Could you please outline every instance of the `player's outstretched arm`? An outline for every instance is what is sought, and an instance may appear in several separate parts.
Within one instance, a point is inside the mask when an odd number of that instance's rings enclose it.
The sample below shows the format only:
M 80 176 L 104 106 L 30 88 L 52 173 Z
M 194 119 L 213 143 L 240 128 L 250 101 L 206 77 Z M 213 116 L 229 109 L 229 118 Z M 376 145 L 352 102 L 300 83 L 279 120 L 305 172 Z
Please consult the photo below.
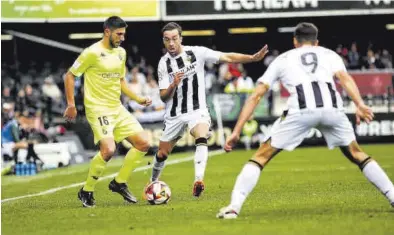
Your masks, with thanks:
M 74 92 L 75 76 L 69 70 L 66 74 L 64 81 L 65 85 L 65 90 L 67 102 L 67 107 L 64 113 L 64 116 L 68 122 L 74 120 L 77 114 L 76 107 L 75 108 Z
M 345 71 L 340 71 L 335 73 L 335 75 L 340 81 L 341 85 L 345 90 L 347 93 L 351 98 L 357 107 L 356 114 L 356 121 L 358 125 L 362 119 L 366 122 L 368 123 L 373 119 L 374 115 L 371 108 L 364 104 L 364 103 L 361 97 L 359 90 L 352 77 Z
M 123 78 L 119 81 L 121 81 L 121 90 L 123 94 L 124 94 L 132 100 L 133 100 L 140 104 L 141 105 L 148 106 L 152 104 L 152 100 L 148 97 L 143 97 L 139 96 L 128 88 L 126 81 Z
M 268 47 L 266 44 L 263 48 L 262 48 L 256 53 L 252 55 L 243 54 L 239 53 L 222 53 L 219 60 L 220 62 L 235 63 L 245 63 L 256 62 L 262 60 L 267 53 L 269 52 Z
M 225 150 L 227 151 L 231 151 L 233 146 L 234 146 L 239 139 L 242 129 L 244 125 L 250 117 L 254 111 L 257 105 L 259 104 L 260 100 L 268 90 L 268 86 L 267 85 L 263 83 L 259 83 L 254 91 L 251 96 L 247 99 L 239 117 L 235 127 L 234 128 L 232 134 L 227 138 L 225 146 Z
M 177 87 L 183 78 L 184 73 L 182 72 L 177 72 L 174 77 L 174 81 L 169 85 L 167 89 L 161 89 L 160 92 L 160 97 L 163 102 L 166 102 L 173 97 L 174 94 Z

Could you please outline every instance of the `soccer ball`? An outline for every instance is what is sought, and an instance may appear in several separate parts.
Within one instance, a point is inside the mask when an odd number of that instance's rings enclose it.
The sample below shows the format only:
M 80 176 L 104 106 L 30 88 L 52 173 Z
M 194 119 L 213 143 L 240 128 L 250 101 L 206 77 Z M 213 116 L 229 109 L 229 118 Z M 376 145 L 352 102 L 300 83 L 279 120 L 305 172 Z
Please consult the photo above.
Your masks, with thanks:
M 145 188 L 145 195 L 148 202 L 153 205 L 158 205 L 167 203 L 170 200 L 171 196 L 171 191 L 169 187 L 165 182 L 161 181 L 155 181 L 151 183 Z

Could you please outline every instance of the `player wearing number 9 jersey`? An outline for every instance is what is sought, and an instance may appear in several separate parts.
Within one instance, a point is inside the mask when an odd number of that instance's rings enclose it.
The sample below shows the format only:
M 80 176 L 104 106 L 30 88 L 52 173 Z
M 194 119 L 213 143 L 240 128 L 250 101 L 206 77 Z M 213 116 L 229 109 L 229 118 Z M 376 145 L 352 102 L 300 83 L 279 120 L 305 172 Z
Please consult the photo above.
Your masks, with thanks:
M 352 99 L 357 107 L 356 113 L 357 123 L 362 119 L 368 123 L 374 118 L 371 108 L 365 105 L 352 78 L 347 72 L 342 60 L 334 51 L 318 46 L 317 36 L 318 32 L 317 27 L 310 23 L 300 23 L 296 28 L 293 41 L 295 48 L 281 55 L 271 63 L 264 75 L 259 79 L 255 92 L 249 97 L 241 113 L 233 132 L 226 141 L 225 150 L 230 152 L 234 144 L 239 140 L 239 136 L 243 126 L 250 116 L 262 97 L 275 81 L 281 81 L 290 94 L 286 109 L 283 114 L 273 125 L 270 134 L 254 156 L 244 167 L 237 179 L 233 189 L 230 205 L 221 209 L 217 215 L 217 218 L 232 219 L 237 217 L 245 200 L 257 183 L 262 170 L 275 155 L 284 149 L 290 151 L 297 147 L 307 135 L 312 127 L 321 131 L 330 149 L 338 146 L 346 157 L 358 166 L 367 179 L 376 186 L 394 207 L 394 186 L 378 163 L 361 150 L 356 141 L 353 128 L 342 108 L 342 100 L 335 87 L 334 76 L 338 78 L 342 86 Z
M 119 193 L 127 202 L 137 203 L 136 199 L 130 192 L 126 184 L 132 171 L 136 168 L 141 159 L 149 149 L 149 144 L 141 126 L 138 122 L 122 105 L 120 99 L 121 92 L 142 105 L 150 105 L 151 101 L 149 98 L 139 97 L 132 91 L 128 89 L 127 83 L 124 79 L 126 67 L 125 68 L 126 54 L 124 49 L 118 46 L 124 41 L 127 24 L 120 17 L 114 16 L 107 19 L 104 23 L 104 34 L 103 39 L 86 48 L 77 59 L 69 70 L 66 76 L 65 84 L 68 106 L 64 115 L 68 120 L 74 119 L 76 115 L 74 96 L 74 79 L 84 74 L 84 102 L 86 113 L 86 117 L 92 129 L 94 136 L 94 143 L 100 145 L 100 150 L 92 160 L 89 171 L 88 177 L 84 186 L 78 193 L 78 197 L 81 201 L 84 207 L 91 207 L 95 205 L 93 193 L 97 181 L 104 171 L 107 163 L 114 154 L 116 147 L 115 143 L 127 139 L 133 146 L 126 155 L 122 166 L 117 176 L 110 182 L 109 187 L 111 191 Z

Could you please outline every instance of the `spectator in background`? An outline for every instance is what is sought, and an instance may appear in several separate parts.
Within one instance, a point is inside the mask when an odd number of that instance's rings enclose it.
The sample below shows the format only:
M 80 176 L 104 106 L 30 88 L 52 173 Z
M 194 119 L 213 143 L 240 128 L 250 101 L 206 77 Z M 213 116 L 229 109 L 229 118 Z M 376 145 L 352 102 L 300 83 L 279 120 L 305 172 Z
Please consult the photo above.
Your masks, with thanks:
M 2 150 L 1 148 L 2 156 L 5 159 L 12 159 L 14 156 L 14 152 L 21 147 L 26 147 L 27 149 L 27 145 L 25 146 L 21 146 L 20 143 L 19 125 L 15 117 L 14 117 L 12 105 L 8 103 L 3 103 L 2 108 L 2 121 L 1 138 L 1 142 Z
M 139 71 L 139 72 L 143 74 L 147 74 L 148 73 L 147 68 L 148 70 L 148 66 L 144 57 L 141 57 L 141 60 L 139 64 L 138 63 Z
M 360 63 L 360 55 L 357 49 L 357 45 L 354 41 L 351 46 L 351 49 L 349 53 L 348 52 L 349 69 L 359 69 L 361 68 Z
M 148 65 L 146 70 L 147 74 L 147 76 L 151 75 L 152 77 L 150 78 L 153 78 L 155 73 L 155 68 L 153 66 L 149 65 Z M 147 80 L 148 82 L 148 77 Z
M 366 69 L 374 69 L 383 68 L 383 65 L 379 59 L 379 58 L 376 57 L 377 54 L 374 54 L 373 50 L 372 49 L 368 49 L 367 55 L 368 56 L 364 57 L 364 61 L 363 68 Z
M 339 55 L 344 56 L 346 57 L 348 54 L 348 49 L 341 44 L 339 44 L 336 49 L 336 53 Z
M 52 66 L 51 62 L 47 61 L 44 64 L 44 66 L 42 70 L 41 71 L 40 76 L 41 78 L 45 78 L 49 76 L 51 74 L 52 70 L 51 66 Z
M 243 70 L 241 75 L 238 79 L 240 83 L 242 80 L 242 86 L 240 88 L 240 92 L 243 93 L 252 93 L 254 89 L 254 84 L 253 79 L 249 76 L 247 75 L 247 71 L 245 70 Z
M 139 49 L 137 45 L 132 45 L 128 47 L 128 51 L 130 51 L 130 53 L 128 57 L 127 62 L 128 67 L 132 68 L 138 66 L 141 62 L 142 56 L 140 54 Z
M 26 84 L 24 89 L 25 93 L 26 109 L 27 107 L 28 114 L 29 116 L 33 116 L 35 117 L 40 115 L 41 113 L 42 104 L 40 95 L 30 84 Z
M 137 45 L 132 45 L 132 47 L 131 54 L 135 65 L 139 64 L 141 61 L 142 57 L 139 51 L 139 49 Z
M 392 57 L 392 55 L 387 51 L 389 50 L 384 49 L 382 53 L 381 59 L 382 65 L 383 63 L 384 68 L 393 68 Z
M 64 106 L 63 95 L 58 86 L 54 82 L 52 75 L 50 75 L 44 79 L 44 83 L 42 86 L 43 100 L 45 101 L 46 111 L 48 115 L 48 122 L 52 124 L 52 117 L 53 113 L 55 113 L 61 115 L 64 109 Z
M 243 66 L 242 64 L 230 63 L 224 63 L 220 65 L 219 70 L 219 74 L 218 81 L 221 86 L 224 87 L 228 81 L 230 81 L 235 78 L 239 78 L 237 77 L 241 76 L 241 71 L 243 70 Z
M 25 95 L 25 93 L 23 89 L 20 89 L 17 94 L 15 105 L 15 111 L 19 113 L 23 113 L 26 108 L 27 110 Z
M 146 96 L 150 97 L 152 100 L 152 105 L 148 107 L 145 107 L 149 110 L 151 108 L 153 108 L 153 111 L 157 111 L 164 110 L 165 108 L 165 103 L 161 100 L 160 95 L 160 90 L 156 80 L 153 77 L 153 75 L 149 74 L 147 78 L 147 84 L 144 86 L 144 90 L 143 95 Z
M 54 82 L 52 75 L 50 75 L 44 79 L 44 84 L 42 85 L 42 89 L 43 95 L 47 97 L 52 99 L 54 103 L 61 103 L 63 98 L 63 94 L 62 93 L 58 87 Z
M 139 66 L 136 66 L 132 68 L 130 74 L 128 75 L 126 75 L 126 80 L 130 82 L 131 83 L 137 84 L 137 83 L 141 85 L 145 85 L 146 83 L 146 76 L 142 73 L 139 70 Z M 135 91 L 137 90 L 132 90 Z
M 14 79 L 11 77 L 7 67 L 5 64 L 2 64 L 1 75 L 1 82 L 3 86 L 8 86 L 10 89 L 11 90 L 15 83 L 15 79 Z
M 244 70 L 241 75 L 237 77 L 233 77 L 233 78 L 230 83 L 227 84 L 224 90 L 226 94 L 227 93 L 250 93 L 252 92 L 254 88 L 254 84 L 252 79 L 248 76 L 247 75 L 246 71 Z
M 2 103 L 1 108 L 1 126 L 3 126 L 10 120 L 15 116 L 14 105 L 11 103 L 10 103 L 4 102 L 6 103 Z
M 142 86 L 142 95 L 150 97 L 152 100 L 152 104 L 148 107 L 141 107 L 134 104 L 129 103 L 130 107 L 137 111 L 133 113 L 139 122 L 146 123 L 160 121 L 164 120 L 165 110 L 165 103 L 161 100 L 160 95 L 160 90 L 158 85 L 152 74 L 148 73 L 147 79 L 147 83 Z
M 23 86 L 30 84 L 33 84 L 33 79 L 34 81 L 33 75 L 36 74 L 36 71 L 34 67 L 31 67 L 27 73 L 25 73 L 21 74 L 20 79 L 22 87 Z M 19 70 L 18 72 L 20 72 Z
M 146 82 L 145 77 L 139 76 L 138 67 L 134 67 L 131 72 L 130 79 L 131 79 L 128 85 L 129 85 L 129 89 L 131 89 L 136 95 L 141 96 L 142 96 L 143 88 Z M 145 107 L 144 106 L 139 104 L 135 101 L 134 100 L 130 100 L 126 98 L 126 102 L 128 103 L 128 107 L 132 109 L 132 111 L 137 112 L 142 112 Z M 145 82 L 143 85 L 141 81 L 143 77 Z
M 32 157 L 35 163 L 43 163 L 38 157 L 34 150 L 34 144 L 37 141 L 31 141 L 22 139 L 24 132 L 20 129 L 22 129 L 24 125 L 28 129 L 35 126 L 30 126 L 22 124 L 23 120 L 23 117 L 14 115 L 13 108 L 11 104 L 5 103 L 2 108 L 3 117 L 2 122 L 5 122 L 1 129 L 1 153 L 4 160 L 9 160 L 13 159 L 17 162 L 22 161 L 29 161 Z
M 53 78 L 55 83 L 57 84 L 61 91 L 64 91 L 64 76 L 67 72 L 67 70 L 64 66 L 63 68 L 64 65 L 60 64 L 57 70 L 53 73 L 51 73 L 51 74 Z
M 2 104 L 7 103 L 14 103 L 14 99 L 11 95 L 11 88 L 7 86 L 5 86 L 2 90 L 1 102 Z

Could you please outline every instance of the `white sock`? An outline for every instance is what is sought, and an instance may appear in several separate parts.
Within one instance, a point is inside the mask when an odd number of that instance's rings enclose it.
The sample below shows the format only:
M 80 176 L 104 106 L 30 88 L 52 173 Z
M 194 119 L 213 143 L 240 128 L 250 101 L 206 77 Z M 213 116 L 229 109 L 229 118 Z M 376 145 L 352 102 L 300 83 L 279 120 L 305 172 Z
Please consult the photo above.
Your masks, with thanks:
M 247 163 L 243 168 L 241 172 L 238 176 L 232 192 L 231 202 L 230 207 L 238 213 L 240 213 L 243 204 L 245 200 L 250 193 L 256 185 L 260 176 L 261 168 L 254 163 Z
M 371 161 L 365 165 L 362 171 L 366 178 L 379 189 L 382 194 L 388 199 L 391 204 L 394 203 L 394 188 L 393 184 L 388 177 L 384 171 L 379 165 L 376 161 Z
M 159 177 L 165 165 L 165 161 L 158 162 L 157 160 L 157 156 L 156 155 L 152 158 L 154 159 L 153 162 L 152 174 L 151 178 L 151 182 L 158 180 Z
M 203 180 L 206 167 L 208 158 L 208 146 L 204 145 L 198 145 L 197 147 L 196 145 L 195 159 L 194 157 L 195 173 L 195 181 L 201 181 Z

